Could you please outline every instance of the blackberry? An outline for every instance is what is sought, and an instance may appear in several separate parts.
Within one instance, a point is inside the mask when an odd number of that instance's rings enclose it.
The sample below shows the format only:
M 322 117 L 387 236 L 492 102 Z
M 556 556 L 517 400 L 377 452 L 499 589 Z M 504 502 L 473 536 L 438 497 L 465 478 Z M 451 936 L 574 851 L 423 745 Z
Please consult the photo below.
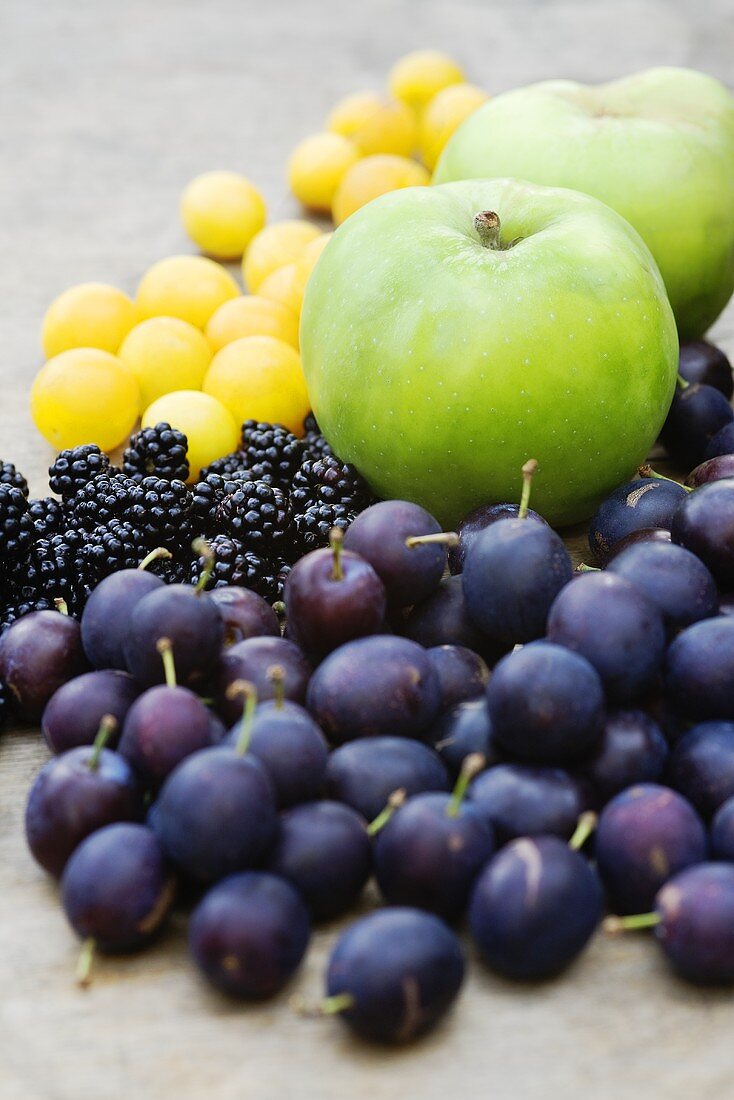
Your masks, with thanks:
M 0 567 L 11 567 L 26 557 L 32 546 L 35 536 L 33 521 L 28 517 L 28 502 L 21 489 L 3 483 L 0 487 Z
M 0 484 L 8 485 L 20 490 L 27 499 L 28 496 L 28 484 L 26 479 L 17 469 L 13 463 L 0 461 Z
M 301 514 L 314 505 L 340 506 L 348 511 L 356 513 L 364 509 L 371 501 L 371 494 L 366 483 L 352 466 L 344 463 L 334 455 L 328 455 L 317 459 L 306 458 L 294 476 L 291 491 L 291 504 L 294 513 Z
M 58 533 L 66 526 L 66 511 L 63 503 L 56 498 L 50 496 L 43 498 L 29 501 L 28 515 L 33 523 L 37 538 L 45 538 Z
M 269 562 L 227 535 L 219 534 L 209 540 L 209 545 L 215 556 L 214 570 L 205 588 L 209 589 L 232 585 L 248 588 L 268 599 L 275 599 L 276 582 L 272 567 Z M 190 575 L 191 583 L 195 585 L 199 582 L 205 565 L 205 558 L 199 557 L 192 563 Z
M 244 456 L 242 452 L 238 450 L 219 459 L 215 460 L 201 470 L 199 480 L 206 480 L 210 473 L 225 476 L 241 474 L 246 468 Z
M 70 514 L 75 524 L 85 531 L 91 531 L 99 526 L 103 526 L 113 519 L 125 519 L 134 523 L 142 519 L 145 492 L 140 483 L 134 481 L 119 471 L 99 475 L 81 487 L 69 503 Z
M 303 511 L 293 517 L 293 543 L 296 550 L 302 554 L 329 545 L 329 533 L 333 527 L 338 527 L 345 531 L 358 514 L 340 503 L 329 504 L 324 502 L 312 504 Z
M 99 578 L 94 573 L 84 555 L 89 542 L 90 537 L 74 530 L 66 530 L 50 537 L 38 540 L 29 561 L 25 576 L 16 587 L 16 598 L 20 603 L 29 602 L 36 598 L 46 599 L 52 607 L 54 599 L 63 599 L 72 613 L 80 613 L 91 590 Z
M 177 479 L 169 481 L 164 478 L 151 476 L 143 479 L 138 483 L 141 491 L 140 507 L 124 513 L 124 517 L 141 529 L 146 546 L 160 546 L 178 545 L 184 536 L 186 520 L 189 512 L 190 498 L 189 490 L 183 481 Z
M 287 498 L 282 491 L 261 481 L 243 484 L 223 499 L 216 512 L 216 519 L 226 534 L 256 551 L 262 552 L 285 538 L 289 530 L 290 520 Z
M 179 550 L 169 558 L 163 558 L 154 560 L 146 567 L 146 571 L 160 577 L 168 584 L 190 584 L 193 559 L 193 552 L 184 548 Z
M 176 480 L 185 482 L 189 475 L 189 465 L 187 459 L 188 439 L 183 433 L 172 428 L 170 424 L 162 422 L 152 427 L 145 428 L 133 435 L 123 457 L 122 471 L 135 480 L 140 481 L 152 475 L 170 481 Z
M 304 433 L 303 444 L 305 456 L 315 459 L 333 455 L 334 452 L 321 432 L 319 426 L 312 412 L 304 419 Z
M 194 485 L 189 502 L 188 517 L 188 525 L 191 536 L 213 534 L 217 533 L 217 512 L 224 499 L 242 486 L 245 482 L 250 481 L 249 471 L 243 471 L 243 476 L 234 475 L 230 476 L 212 472 L 203 477 Z
M 262 467 L 263 471 L 271 475 L 275 485 L 283 489 L 289 489 L 294 475 L 303 458 L 303 443 L 283 425 L 247 420 L 242 427 L 241 449 L 247 468 Z
M 65 500 L 70 500 L 76 493 L 99 475 L 105 473 L 109 468 L 109 459 L 96 444 L 89 444 L 61 451 L 49 471 L 49 484 L 51 491 Z
M 106 525 L 97 528 L 86 540 L 80 554 L 81 561 L 84 565 L 84 577 L 96 583 L 111 573 L 123 569 L 135 568 L 146 555 L 144 533 L 126 520 L 111 519 Z

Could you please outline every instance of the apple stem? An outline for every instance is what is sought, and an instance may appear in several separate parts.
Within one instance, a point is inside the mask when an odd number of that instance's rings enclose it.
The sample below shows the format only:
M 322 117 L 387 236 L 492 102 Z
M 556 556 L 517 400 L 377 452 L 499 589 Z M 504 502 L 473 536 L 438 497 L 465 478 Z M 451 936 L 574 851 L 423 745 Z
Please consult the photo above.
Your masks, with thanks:
M 422 545 L 436 544 L 443 545 L 449 548 L 456 547 L 460 544 L 460 536 L 455 532 L 438 532 L 438 533 L 407 537 L 405 541 L 405 546 L 411 550 Z
M 386 805 L 374 820 L 367 825 L 367 832 L 369 836 L 374 836 L 385 826 L 392 817 L 396 810 L 405 802 L 407 793 L 405 788 L 399 788 L 393 792 L 389 797 Z
M 574 850 L 580 850 L 596 828 L 598 820 L 597 814 L 592 811 L 586 811 L 580 815 L 576 828 L 568 843 L 570 848 Z
M 329 536 L 329 542 L 333 557 L 333 563 L 331 577 L 333 581 L 338 582 L 344 580 L 344 574 L 341 555 L 342 553 L 344 534 L 341 528 L 335 526 L 331 530 Z
M 253 684 L 244 680 L 235 680 L 229 686 L 226 692 L 227 698 L 234 699 L 240 696 L 244 696 L 243 712 L 240 732 L 235 747 L 235 753 L 240 756 L 244 756 L 248 751 L 252 733 L 252 728 L 257 699 L 257 693 Z
M 474 227 L 479 237 L 481 245 L 492 250 L 500 250 L 502 246 L 500 240 L 501 224 L 500 219 L 496 212 L 487 210 L 481 211 L 474 215 L 473 222 Z
M 520 504 L 518 514 L 518 519 L 525 519 L 527 516 L 531 491 L 532 479 L 538 468 L 537 460 L 531 458 L 522 467 L 523 484 Z
M 285 701 L 285 671 L 282 665 L 275 664 L 269 667 L 267 671 L 268 678 L 273 685 L 274 693 L 274 701 L 276 709 L 282 709 Z
M 204 590 L 213 572 L 216 560 L 214 553 L 207 541 L 201 538 L 196 538 L 192 544 L 192 549 L 202 558 L 204 558 L 204 567 L 195 588 L 196 595 L 200 596 Z
M 95 771 L 98 769 L 100 757 L 103 749 L 109 741 L 110 738 L 117 728 L 118 724 L 116 718 L 110 714 L 105 714 L 101 719 L 98 731 L 93 742 L 93 750 L 88 762 L 88 767 L 90 771 Z
M 661 922 L 661 916 L 657 911 L 625 916 L 609 915 L 602 923 L 602 927 L 605 932 L 613 935 L 628 931 L 642 930 L 656 926 Z
M 167 560 L 172 558 L 172 553 L 163 547 L 158 547 L 153 550 L 138 564 L 137 569 L 145 571 L 148 566 L 157 560 Z
M 91 983 L 91 970 L 96 948 L 96 942 L 94 938 L 90 937 L 83 941 L 79 955 L 76 970 L 76 982 L 80 987 L 85 988 Z
M 169 688 L 177 686 L 177 683 L 174 658 L 171 640 L 166 637 L 160 637 L 156 644 L 156 648 L 162 659 L 164 670 L 166 684 Z
M 486 764 L 486 758 L 480 753 L 472 753 L 464 758 L 459 775 L 446 810 L 447 816 L 457 818 L 470 782 L 477 774 L 483 770 Z

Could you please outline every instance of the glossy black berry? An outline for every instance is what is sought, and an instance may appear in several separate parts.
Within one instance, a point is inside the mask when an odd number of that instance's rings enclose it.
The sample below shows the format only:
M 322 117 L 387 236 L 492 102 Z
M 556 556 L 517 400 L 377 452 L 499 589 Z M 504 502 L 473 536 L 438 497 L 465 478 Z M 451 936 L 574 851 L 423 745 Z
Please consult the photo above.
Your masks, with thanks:
M 206 588 L 210 589 L 232 585 L 250 589 L 266 599 L 274 600 L 277 586 L 275 575 L 271 564 L 257 553 L 248 549 L 240 542 L 224 534 L 214 536 L 207 542 L 215 558 L 214 568 L 209 579 L 206 583 Z M 191 565 L 190 580 L 192 584 L 198 584 L 206 567 L 206 557 L 197 557 Z
M 0 562 L 6 567 L 18 562 L 27 555 L 34 540 L 35 532 L 32 520 L 28 516 L 28 503 L 22 490 L 13 486 L 2 484 L 0 488 Z
M 0 485 L 8 485 L 20 490 L 24 496 L 28 497 L 28 484 L 26 479 L 13 463 L 0 460 Z
M 251 467 L 258 466 L 271 475 L 275 484 L 283 488 L 289 488 L 303 458 L 304 448 L 300 440 L 282 425 L 248 420 L 242 426 L 241 452 L 245 466 Z
M 109 459 L 96 444 L 88 444 L 60 452 L 49 470 L 49 485 L 52 491 L 65 500 L 69 500 L 80 490 L 100 474 L 105 473 L 109 468 Z
M 282 490 L 271 486 L 262 481 L 245 482 L 222 500 L 215 514 L 221 530 L 254 551 L 262 551 L 284 540 L 288 532 L 290 521 L 287 499 Z
M 58 533 L 67 526 L 66 510 L 64 504 L 55 497 L 49 496 L 44 498 L 29 501 L 28 515 L 33 523 L 37 538 L 49 537 Z
M 150 427 L 142 429 L 131 437 L 130 443 L 124 454 L 122 469 L 125 474 L 137 480 L 152 476 L 170 481 L 179 480 L 185 482 L 189 474 L 189 466 L 187 456 L 188 438 L 181 432 L 162 422 Z

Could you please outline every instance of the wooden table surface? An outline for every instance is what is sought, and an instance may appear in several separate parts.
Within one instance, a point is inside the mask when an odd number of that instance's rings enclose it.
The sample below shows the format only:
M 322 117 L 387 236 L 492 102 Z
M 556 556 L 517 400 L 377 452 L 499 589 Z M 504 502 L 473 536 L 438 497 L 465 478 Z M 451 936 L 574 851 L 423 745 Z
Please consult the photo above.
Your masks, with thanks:
M 322 1 L 261 4 L 248 0 L 4 0 L 0 8 L 0 139 L 4 153 L 0 178 L 0 454 L 28 473 L 34 493 L 43 494 L 49 454 L 29 423 L 26 393 L 39 359 L 38 326 L 48 300 L 70 284 L 86 280 L 111 281 L 131 292 L 145 267 L 166 254 L 188 250 L 176 217 L 179 191 L 192 174 L 218 166 L 242 170 L 265 189 L 273 219 L 294 212 L 283 185 L 283 165 L 297 138 L 317 129 L 330 105 L 347 91 L 379 85 L 394 58 L 414 47 L 440 45 L 464 62 L 471 78 L 493 91 L 555 75 L 600 81 L 657 63 L 693 65 L 729 79 L 734 51 L 734 11 L 730 0 L 566 0 L 558 3 L 407 0 Z M 599 935 L 577 965 L 562 979 L 537 987 L 509 985 L 473 964 L 458 1008 L 435 1034 L 405 1051 L 376 1051 L 357 1045 L 336 1022 L 294 1018 L 284 997 L 252 1009 L 225 1001 L 205 987 L 186 958 L 182 915 L 151 951 L 134 957 L 98 961 L 93 987 L 83 993 L 72 984 L 77 945 L 58 907 L 55 887 L 38 871 L 25 850 L 21 819 L 28 785 L 47 755 L 35 731 L 7 732 L 0 740 L 0 1100 L 199 1100 L 207 1096 L 221 1100 L 391 1100 L 477 1093 L 501 1100 L 622 1100 L 643 1095 L 670 1100 L 734 1096 L 731 1067 L 734 1000 L 729 993 L 694 990 L 672 979 L 653 944 L 641 936 L 611 941 Z M 316 998 L 336 926 L 319 930 L 302 972 L 289 991 Z M 712 334 L 732 354 L 734 350 L 734 310 L 731 306 Z

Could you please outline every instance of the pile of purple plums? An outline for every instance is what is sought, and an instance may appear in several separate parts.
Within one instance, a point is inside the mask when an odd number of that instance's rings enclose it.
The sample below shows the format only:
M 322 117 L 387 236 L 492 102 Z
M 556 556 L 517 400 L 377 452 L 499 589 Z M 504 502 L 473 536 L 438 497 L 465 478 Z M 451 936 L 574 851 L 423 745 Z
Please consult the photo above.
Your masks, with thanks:
M 599 508 L 588 535 L 596 564 L 575 570 L 563 540 L 528 506 L 536 462 L 523 466 L 521 502 L 480 508 L 448 535 L 424 509 L 404 501 L 378 502 L 292 567 L 278 612 L 245 588 L 167 585 L 143 568 L 114 572 L 91 593 L 80 621 L 51 610 L 29 613 L 0 638 L 0 674 L 15 715 L 40 725 L 53 754 L 30 791 L 26 816 L 27 841 L 38 864 L 60 879 L 63 908 L 82 942 L 78 978 L 87 982 L 94 953 L 140 949 L 157 935 L 181 888 L 198 898 L 189 925 L 190 954 L 204 975 L 225 993 L 250 1000 L 272 996 L 285 986 L 306 953 L 312 923 L 339 918 L 357 906 L 372 879 L 386 907 L 370 909 L 339 937 L 328 964 L 324 998 L 307 1011 L 340 1016 L 359 1036 L 383 1042 L 408 1041 L 436 1023 L 460 992 L 466 961 L 456 929 L 464 922 L 486 966 L 509 980 L 547 980 L 574 961 L 605 917 L 609 931 L 649 927 L 678 974 L 700 983 L 734 982 L 734 613 L 734 438 L 730 368 L 717 349 L 699 343 L 682 348 L 680 385 L 662 438 L 674 460 L 698 465 L 685 486 L 650 473 L 619 488 Z

